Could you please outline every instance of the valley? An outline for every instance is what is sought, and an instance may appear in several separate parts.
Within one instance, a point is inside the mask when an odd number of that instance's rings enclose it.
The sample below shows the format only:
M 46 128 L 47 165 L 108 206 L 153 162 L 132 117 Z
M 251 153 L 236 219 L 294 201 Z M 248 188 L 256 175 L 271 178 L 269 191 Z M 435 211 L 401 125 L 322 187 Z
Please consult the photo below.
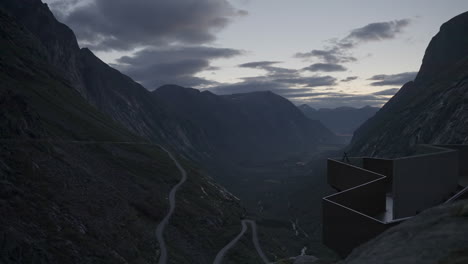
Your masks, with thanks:
M 353 171 L 356 167 L 346 157 L 350 155 L 387 159 L 403 157 L 420 144 L 468 145 L 468 48 L 468 12 L 458 15 L 444 24 L 427 48 L 421 68 L 415 79 L 405 83 L 401 89 L 391 88 L 363 95 L 340 94 L 330 88 L 360 79 L 356 76 L 339 79 L 323 73 L 348 71 L 340 63 L 351 63 L 358 60 L 346 52 L 366 42 L 390 39 L 411 23 L 405 20 L 369 24 L 371 29 L 394 29 L 386 35 L 371 36 L 364 34 L 367 26 L 350 31 L 348 36 L 331 43 L 332 49 L 297 53 L 292 57 L 306 61 L 313 57 L 324 61 L 299 69 L 276 67 L 281 61 L 261 61 L 239 64 L 236 68 L 265 71 L 264 76 L 240 77 L 240 83 L 224 84 L 206 80 L 206 90 L 171 84 L 150 88 L 146 79 L 136 81 L 118 70 L 138 71 L 130 63 L 143 54 L 164 66 L 148 67 L 152 71 L 164 69 L 166 75 L 178 70 L 188 71 L 178 76 L 182 80 L 202 80 L 190 66 L 214 73 L 220 69 L 197 56 L 226 59 L 250 52 L 203 46 L 195 40 L 181 48 L 176 40 L 168 49 L 134 49 L 132 55 L 120 57 L 110 64 L 101 60 L 103 50 L 81 40 L 91 32 L 75 31 L 62 22 L 67 14 L 53 13 L 54 3 L 37 0 L 1 0 L 0 8 L 0 263 L 121 263 L 198 264 L 318 263 L 398 263 L 408 253 L 399 241 L 407 240 L 413 250 L 432 255 L 437 263 L 462 263 L 466 256 L 466 238 L 456 230 L 467 231 L 466 202 L 449 203 L 417 213 L 412 219 L 390 229 L 341 258 L 323 243 L 323 198 L 337 192 L 327 179 L 329 157 L 339 157 Z M 353 102 L 352 96 L 376 106 L 317 108 L 298 99 L 308 96 Z M 392 75 L 375 75 L 366 79 L 373 86 L 399 85 L 402 77 L 414 76 L 412 72 Z M 460 166 L 456 173 L 465 174 L 464 155 L 457 152 L 453 162 Z M 108 45 L 117 52 L 129 47 L 112 44 L 119 40 L 113 34 Z M 201 23 L 216 23 L 223 25 L 229 21 L 216 17 Z M 405 260 L 420 263 L 428 260 L 415 255 Z M 372 199 L 372 194 L 355 194 L 361 200 Z M 195 59 L 185 59 L 185 54 L 199 52 Z M 181 35 L 191 36 L 197 29 L 191 28 Z M 167 52 L 170 56 L 150 57 L 159 52 Z M 106 0 L 90 3 L 98 9 Z M 173 63 L 170 59 L 179 57 L 183 63 Z M 183 14 L 199 14 L 185 8 Z M 344 227 L 356 219 L 344 219 Z M 107 37 L 97 34 L 96 42 Z M 359 218 L 364 213 L 352 209 Z M 234 16 L 247 16 L 239 10 Z M 418 187 L 430 183 L 418 181 Z M 362 169 L 360 177 L 370 171 Z M 82 47 L 84 42 L 92 48 Z

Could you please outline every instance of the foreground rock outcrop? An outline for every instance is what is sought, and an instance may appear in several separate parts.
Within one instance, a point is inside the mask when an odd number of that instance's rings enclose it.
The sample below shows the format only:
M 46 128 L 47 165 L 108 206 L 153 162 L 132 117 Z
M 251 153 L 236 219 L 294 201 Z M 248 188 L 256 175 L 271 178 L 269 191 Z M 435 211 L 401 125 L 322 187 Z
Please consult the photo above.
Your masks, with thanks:
M 468 263 L 468 199 L 452 204 L 445 205 L 430 209 L 411 219 L 397 226 L 390 229 L 374 239 L 356 249 L 343 261 L 339 264 L 372 264 L 376 263 L 399 264 L 457 264 Z

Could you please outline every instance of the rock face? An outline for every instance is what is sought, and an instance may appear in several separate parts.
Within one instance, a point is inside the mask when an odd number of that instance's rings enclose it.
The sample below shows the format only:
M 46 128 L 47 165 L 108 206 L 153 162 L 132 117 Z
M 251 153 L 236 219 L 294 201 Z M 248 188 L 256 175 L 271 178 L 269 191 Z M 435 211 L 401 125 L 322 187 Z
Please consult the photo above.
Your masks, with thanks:
M 99 59 L 87 48 L 79 49 L 74 33 L 65 25 L 57 21 L 46 5 L 39 0 L 5 0 L 0 4 L 9 14 L 14 16 L 17 22 L 31 33 L 40 44 L 45 60 L 61 77 L 66 82 L 75 89 L 92 105 L 133 132 L 151 140 L 171 147 L 190 156 L 194 156 L 201 151 L 194 147 L 203 146 L 207 143 L 207 139 L 203 137 L 203 132 L 192 126 L 185 120 L 178 120 L 168 114 L 164 108 L 162 102 L 157 102 L 150 92 L 127 76 L 110 67 Z
M 338 135 L 352 135 L 357 128 L 376 113 L 380 109 L 376 107 L 366 106 L 362 108 L 344 107 L 340 107 L 332 109 L 326 108 L 314 109 L 308 105 L 304 104 L 299 106 L 299 109 L 309 118 L 313 120 L 318 120 L 324 124 L 328 128 Z
M 449 205 L 441 206 L 431 209 L 399 225 L 388 230 L 376 238 L 354 250 L 341 264 L 370 264 L 377 263 L 400 264 L 443 264 L 468 263 L 468 220 L 468 201 L 465 200 L 458 203 Z
M 284 157 L 289 155 L 313 151 L 318 144 L 334 141 L 334 135 L 318 121 L 309 120 L 289 101 L 271 92 L 259 92 L 219 96 L 207 91 L 201 92 L 197 90 L 173 85 L 166 85 L 152 92 L 156 97 L 164 102 L 173 114 L 181 119 L 189 120 L 196 127 L 200 128 L 209 140 L 212 153 L 219 157 L 232 160 L 265 160 Z
M 350 146 L 350 152 L 355 155 L 390 157 L 405 155 L 417 144 L 468 144 L 468 13 L 464 13 L 443 24 L 439 33 L 433 38 L 426 51 L 421 68 L 415 80 L 404 85 L 396 95 L 373 117 L 366 122 L 356 131 Z
M 121 144 L 114 142 L 141 142 L 146 141 L 111 119 L 86 101 L 72 82 L 72 78 L 58 66 L 62 57 L 51 57 L 49 47 L 14 16 L 5 11 L 14 2 L 2 1 L 0 7 L 0 198 L 0 263 L 156 263 L 158 258 L 158 246 L 155 234 L 156 227 L 167 212 L 167 196 L 171 187 L 179 181 L 180 174 L 172 160 L 157 145 Z M 184 168 L 188 171 L 189 179 L 178 192 L 176 210 L 165 233 L 171 263 L 210 263 L 221 248 L 230 241 L 240 228 L 239 218 L 243 212 L 238 200 L 188 162 L 179 157 Z M 22 8 L 37 8 L 38 15 L 47 14 L 45 6 L 34 1 L 15 1 Z M 241 263 L 250 263 L 256 254 L 253 248 L 239 246 Z M 36 23 L 51 22 L 46 19 L 38 19 Z

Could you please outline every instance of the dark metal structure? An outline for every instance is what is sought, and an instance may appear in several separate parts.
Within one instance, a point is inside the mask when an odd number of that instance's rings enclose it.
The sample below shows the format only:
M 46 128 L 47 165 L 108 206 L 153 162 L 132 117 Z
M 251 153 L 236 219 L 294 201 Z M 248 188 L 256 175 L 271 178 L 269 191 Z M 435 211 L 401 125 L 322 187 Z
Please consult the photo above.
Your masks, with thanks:
M 324 244 L 338 253 L 342 256 L 346 256 L 356 247 L 375 237 L 389 228 L 411 217 L 428 208 L 468 196 L 468 145 L 420 145 L 415 155 L 393 159 L 382 159 L 366 157 L 346 157 L 346 159 L 329 159 L 327 176 L 329 184 L 339 192 L 323 198 L 323 230 L 322 234 Z

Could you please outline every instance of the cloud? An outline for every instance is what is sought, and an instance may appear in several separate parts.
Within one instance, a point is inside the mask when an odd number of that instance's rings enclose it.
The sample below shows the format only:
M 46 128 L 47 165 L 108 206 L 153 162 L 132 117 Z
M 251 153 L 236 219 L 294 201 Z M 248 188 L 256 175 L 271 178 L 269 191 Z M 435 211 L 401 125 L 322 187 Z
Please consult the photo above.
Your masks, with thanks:
M 309 87 L 332 86 L 336 84 L 336 78 L 335 78 L 331 76 L 314 76 L 310 77 L 298 77 L 279 79 L 275 79 L 276 82 L 297 85 L 302 85 L 308 87 Z
M 267 73 L 268 78 L 292 78 L 299 77 L 300 73 L 298 70 L 281 67 L 271 66 L 275 64 L 282 63 L 279 61 L 258 61 L 256 62 L 251 62 L 238 65 L 239 67 L 244 68 L 251 68 L 265 70 Z M 243 78 L 244 80 L 248 80 L 250 78 Z M 260 76 L 260 78 L 264 78 L 266 76 Z M 253 77 L 254 81 L 257 77 Z
M 332 64 L 340 63 L 353 62 L 357 60 L 357 59 L 351 56 L 346 55 L 344 52 L 337 47 L 336 47 L 326 50 L 313 50 L 309 52 L 303 53 L 297 53 L 293 56 L 296 58 L 308 59 L 313 58 L 318 58 L 318 59 L 327 63 L 334 63 Z
M 188 47 L 156 48 L 148 48 L 140 51 L 131 56 L 125 56 L 117 59 L 117 64 L 112 65 L 139 82 L 148 89 L 152 90 L 164 84 L 177 84 L 188 87 L 195 87 L 218 84 L 217 83 L 193 76 L 202 71 L 217 69 L 210 65 L 210 60 L 225 58 L 229 58 L 243 54 L 244 52 L 239 50 L 223 48 L 217 48 L 200 46 L 198 47 Z
M 350 43 L 350 41 L 378 41 L 387 39 L 391 39 L 395 38 L 398 33 L 401 33 L 402 29 L 410 24 L 411 19 L 402 19 L 393 21 L 383 22 L 371 23 L 363 27 L 352 30 L 350 34 L 346 38 L 341 41 L 345 45 Z
M 346 71 L 347 69 L 343 66 L 338 64 L 322 63 L 316 63 L 302 69 L 305 70 L 315 72 L 333 72 Z
M 375 86 L 390 86 L 388 85 L 396 86 L 394 85 L 400 86 L 410 81 L 414 80 L 417 74 L 417 72 L 405 72 L 403 73 L 388 75 L 384 74 L 376 75 L 368 79 L 373 81 L 375 82 L 370 83 L 370 85 Z
M 401 19 L 392 21 L 371 23 L 359 28 L 353 29 L 346 37 L 329 40 L 330 45 L 322 49 L 314 49 L 308 52 L 301 52 L 294 54 L 294 58 L 307 59 L 317 59 L 325 63 L 332 64 L 354 62 L 358 60 L 351 54 L 351 50 L 355 48 L 362 43 L 373 41 L 380 41 L 394 38 L 401 33 L 404 28 L 411 24 L 411 19 Z
M 293 75 L 288 78 L 273 78 L 269 76 L 260 76 L 243 78 L 243 81 L 232 84 L 223 84 L 207 89 L 218 94 L 228 94 L 243 93 L 261 91 L 271 91 L 284 96 L 288 98 L 288 94 L 302 92 L 310 91 L 310 88 L 316 87 L 331 86 L 336 85 L 336 78 L 329 76 L 318 76 L 306 77 Z
M 392 96 L 396 94 L 399 90 L 399 88 L 390 88 L 392 89 L 388 89 L 373 93 L 373 95 L 377 95 Z
M 258 61 L 256 62 L 251 62 L 238 65 L 239 67 L 246 68 L 258 68 L 262 69 L 273 65 L 275 64 L 282 63 L 279 61 Z
M 75 1 L 67 5 L 65 0 L 60 2 L 55 1 L 50 5 L 61 20 L 72 28 L 77 35 L 80 42 L 95 50 L 131 50 L 137 47 L 148 46 L 158 46 L 201 44 L 205 44 L 215 40 L 215 33 L 227 25 L 236 17 L 246 15 L 246 11 L 238 10 L 231 5 L 227 0 L 179 0 L 175 1 L 169 0 L 135 0 L 131 1 L 125 0 L 96 0 L 88 1 L 84 4 L 77 5 Z
M 354 80 L 358 79 L 358 76 L 351 76 L 349 77 L 348 77 L 344 79 L 341 80 L 341 82 L 350 82 Z

